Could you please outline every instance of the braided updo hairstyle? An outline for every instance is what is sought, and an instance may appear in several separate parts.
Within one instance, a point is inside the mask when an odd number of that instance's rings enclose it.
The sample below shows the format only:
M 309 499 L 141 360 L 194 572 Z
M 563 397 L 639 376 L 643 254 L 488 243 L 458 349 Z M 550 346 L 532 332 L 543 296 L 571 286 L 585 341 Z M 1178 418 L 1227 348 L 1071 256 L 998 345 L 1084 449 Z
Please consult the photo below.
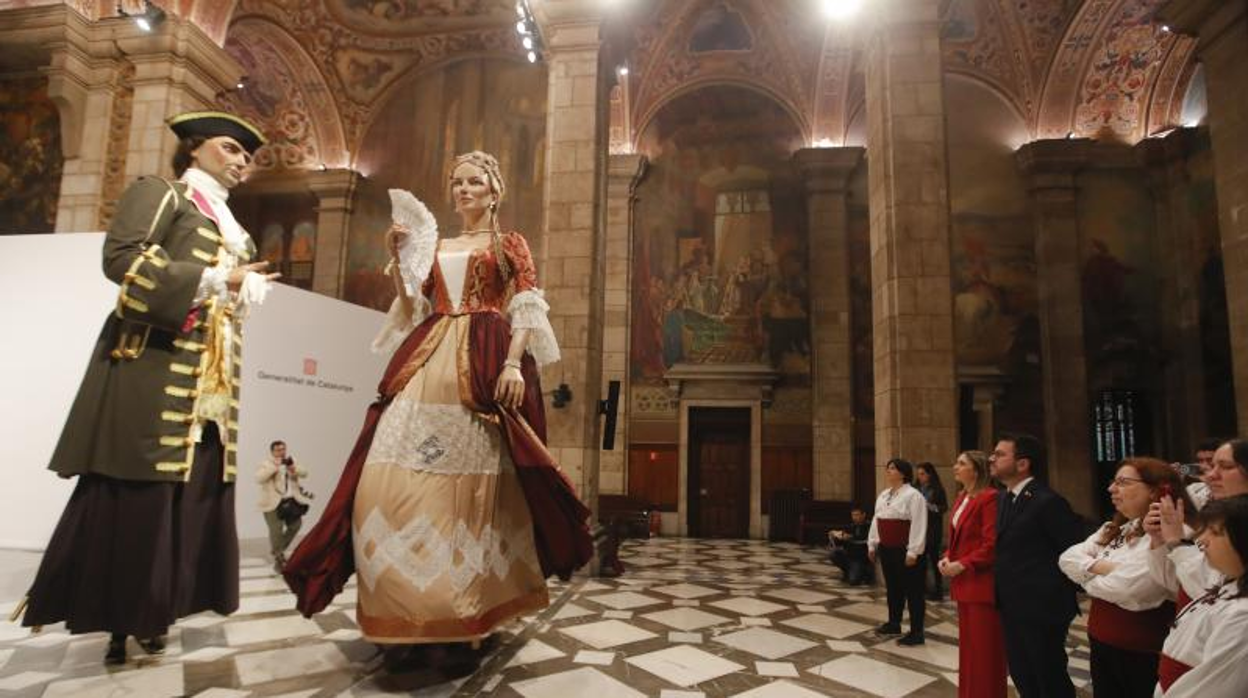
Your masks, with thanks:
M 505 282 L 511 278 L 511 269 L 502 248 L 502 235 L 498 220 L 497 210 L 506 192 L 506 184 L 502 177 L 499 163 L 493 155 L 480 151 L 473 151 L 456 156 L 451 165 L 451 176 L 460 165 L 469 164 L 479 168 L 485 173 L 490 190 L 496 197 L 489 210 L 490 223 L 493 230 L 492 243 L 500 272 Z

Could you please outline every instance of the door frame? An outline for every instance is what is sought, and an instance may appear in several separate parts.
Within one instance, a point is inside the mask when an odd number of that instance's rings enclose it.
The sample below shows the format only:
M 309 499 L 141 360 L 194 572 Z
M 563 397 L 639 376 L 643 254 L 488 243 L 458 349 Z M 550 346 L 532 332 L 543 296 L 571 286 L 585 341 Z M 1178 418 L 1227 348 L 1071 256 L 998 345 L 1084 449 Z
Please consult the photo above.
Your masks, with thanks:
M 681 399 L 679 406 L 679 457 L 678 530 L 680 536 L 689 536 L 689 446 L 690 408 L 715 407 L 748 408 L 750 412 L 750 428 L 749 447 L 750 457 L 749 480 L 749 537 L 756 539 L 764 538 L 761 509 L 761 400 L 701 399 Z

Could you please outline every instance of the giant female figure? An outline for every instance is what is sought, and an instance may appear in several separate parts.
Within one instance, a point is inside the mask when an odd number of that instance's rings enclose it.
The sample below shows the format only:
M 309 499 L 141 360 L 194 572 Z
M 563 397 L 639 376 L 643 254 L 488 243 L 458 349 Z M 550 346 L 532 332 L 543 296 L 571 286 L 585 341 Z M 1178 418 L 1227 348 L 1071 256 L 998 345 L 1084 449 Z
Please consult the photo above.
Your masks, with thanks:
M 456 158 L 450 189 L 464 228 L 457 237 L 436 241 L 429 230 L 396 225 L 386 235 L 397 296 L 375 347 L 397 345 L 361 434 L 325 515 L 289 560 L 284 573 L 308 616 L 324 607 L 354 571 L 359 573 L 358 621 L 366 639 L 392 645 L 480 641 L 502 623 L 548 605 L 544 578 L 552 573 L 566 578 L 593 555 L 586 521 L 589 514 L 545 447 L 545 422 L 537 366 L 559 358 L 527 242 L 518 232 L 501 233 L 496 209 L 506 190 L 494 157 L 474 151 Z M 431 222 L 421 204 L 410 201 Z

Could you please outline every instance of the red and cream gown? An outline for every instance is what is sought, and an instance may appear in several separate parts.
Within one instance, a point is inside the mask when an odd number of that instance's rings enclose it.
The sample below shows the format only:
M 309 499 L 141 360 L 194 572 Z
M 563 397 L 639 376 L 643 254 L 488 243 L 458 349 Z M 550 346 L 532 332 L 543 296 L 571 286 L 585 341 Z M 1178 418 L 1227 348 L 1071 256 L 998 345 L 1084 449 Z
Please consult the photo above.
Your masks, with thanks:
M 1232 582 L 1216 587 L 1211 591 L 1194 599 L 1177 617 L 1164 643 L 1159 670 L 1159 682 L 1154 693 L 1155 698 L 1237 698 L 1248 695 L 1248 614 L 1248 597 L 1238 597 L 1237 583 Z
M 468 641 L 488 635 L 496 626 L 549 605 L 545 577 L 535 544 L 533 519 L 511 455 L 506 429 L 500 429 L 500 411 L 490 400 L 497 367 L 483 368 L 480 353 L 505 354 L 512 330 L 530 329 L 526 373 L 526 410 L 541 413 L 540 392 L 532 362 L 547 363 L 559 357 L 527 244 L 520 233 L 503 235 L 499 246 L 511 271 L 508 282 L 504 282 L 493 245 L 470 252 L 438 251 L 431 271 L 421 287 L 416 318 L 402 318 L 396 301 L 378 343 L 382 345 L 406 338 L 408 353 L 391 381 L 394 397 L 380 418 L 356 488 L 352 517 L 354 563 L 359 577 L 357 619 L 366 639 L 381 643 L 414 643 Z M 531 414 L 519 428 L 544 432 L 543 416 Z

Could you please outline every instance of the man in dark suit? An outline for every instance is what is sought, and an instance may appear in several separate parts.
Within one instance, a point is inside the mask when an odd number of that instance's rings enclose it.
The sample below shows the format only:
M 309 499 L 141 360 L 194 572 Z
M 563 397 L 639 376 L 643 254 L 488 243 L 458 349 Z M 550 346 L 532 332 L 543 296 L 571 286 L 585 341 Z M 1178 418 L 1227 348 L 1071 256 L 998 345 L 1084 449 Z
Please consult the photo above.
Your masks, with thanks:
M 1004 633 L 1009 670 L 1021 698 L 1070 698 L 1076 694 L 1069 676 L 1064 646 L 1070 623 L 1078 611 L 1074 586 L 1056 564 L 1061 553 L 1084 538 L 1084 525 L 1065 499 L 1044 484 L 1045 470 L 1043 446 L 1034 436 L 1012 435 L 1001 438 L 990 458 L 990 473 L 1005 486 L 998 499 L 996 557 L 994 566 L 996 599 Z

